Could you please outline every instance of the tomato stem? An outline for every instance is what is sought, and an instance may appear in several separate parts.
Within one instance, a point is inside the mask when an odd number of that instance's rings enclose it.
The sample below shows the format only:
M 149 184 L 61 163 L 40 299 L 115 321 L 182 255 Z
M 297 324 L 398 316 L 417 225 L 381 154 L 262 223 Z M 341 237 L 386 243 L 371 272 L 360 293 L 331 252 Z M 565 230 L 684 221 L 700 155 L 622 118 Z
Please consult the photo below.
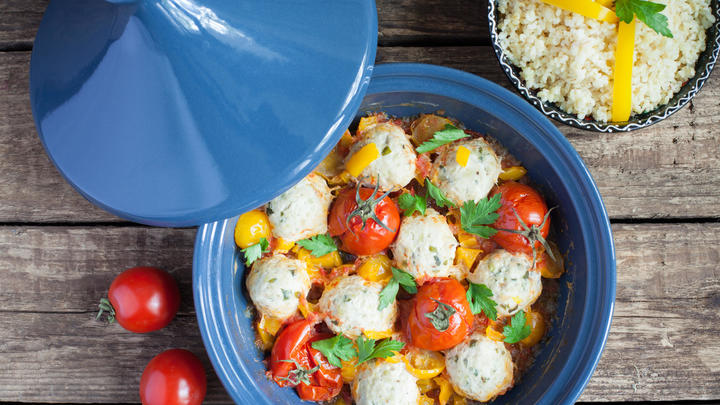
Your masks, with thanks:
M 311 369 L 306 369 L 295 360 L 293 359 L 279 361 L 286 362 L 293 363 L 297 368 L 290 371 L 287 377 L 279 377 L 278 379 L 282 381 L 287 381 L 291 386 L 296 386 L 302 383 L 308 385 L 312 384 L 310 383 L 309 376 L 318 371 L 320 367 L 319 365 Z
M 107 312 L 106 320 L 108 324 L 112 324 L 115 320 L 115 316 L 116 314 L 114 308 L 111 303 L 107 298 L 101 298 L 98 305 L 99 309 L 98 313 L 95 319 L 99 321 L 104 312 Z
M 499 228 L 498 230 L 520 235 L 526 238 L 530 244 L 532 249 L 533 259 L 531 269 L 535 267 L 537 256 L 537 250 L 535 246 L 535 242 L 540 242 L 540 243 L 553 261 L 557 262 L 549 245 L 541 233 L 542 229 L 546 224 L 550 214 L 556 207 L 550 208 L 546 213 L 540 225 L 533 225 L 529 227 L 527 225 L 518 214 L 514 207 L 511 208 L 519 223 L 524 230 L 514 230 Z
M 377 217 L 375 210 L 378 203 L 388 196 L 391 191 L 389 190 L 377 199 L 374 198 L 378 191 L 379 185 L 379 178 L 372 193 L 367 200 L 363 200 L 360 195 L 361 184 L 359 182 L 356 189 L 356 200 L 357 208 L 350 212 L 346 220 L 346 227 L 354 234 L 349 222 L 353 217 L 360 217 L 362 224 L 361 230 L 364 230 L 368 219 L 372 219 L 383 228 L 388 231 L 394 233 L 395 231 L 391 229 Z

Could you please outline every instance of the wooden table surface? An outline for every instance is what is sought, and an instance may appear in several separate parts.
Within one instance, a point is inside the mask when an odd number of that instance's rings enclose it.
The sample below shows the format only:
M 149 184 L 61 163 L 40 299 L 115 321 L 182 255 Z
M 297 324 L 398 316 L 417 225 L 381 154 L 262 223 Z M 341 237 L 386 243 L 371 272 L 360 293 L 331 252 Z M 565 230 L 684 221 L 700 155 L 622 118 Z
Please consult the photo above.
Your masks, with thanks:
M 91 205 L 64 182 L 45 154 L 37 136 L 29 104 L 28 73 L 33 39 L 48 0 L 0 0 L 0 402 L 139 403 L 138 384 L 143 367 L 156 354 L 170 347 L 185 347 L 204 358 L 209 376 L 207 403 L 230 403 L 205 355 L 194 313 L 191 288 L 191 262 L 195 229 L 164 229 L 147 227 L 123 221 Z M 617 253 L 617 298 L 612 328 L 603 357 L 580 400 L 584 402 L 675 401 L 719 402 L 720 398 L 720 133 L 720 77 L 716 71 L 692 104 L 660 124 L 633 133 L 604 135 L 558 126 L 584 159 L 599 186 L 612 221 Z M 498 65 L 488 40 L 485 2 L 473 0 L 377 0 L 380 32 L 377 62 L 405 61 L 433 63 L 462 69 L 510 87 Z M 138 265 L 153 265 L 169 270 L 180 283 L 183 301 L 177 318 L 164 330 L 142 335 L 132 334 L 115 325 L 107 326 L 94 320 L 98 299 L 104 296 L 111 280 L 123 269 Z

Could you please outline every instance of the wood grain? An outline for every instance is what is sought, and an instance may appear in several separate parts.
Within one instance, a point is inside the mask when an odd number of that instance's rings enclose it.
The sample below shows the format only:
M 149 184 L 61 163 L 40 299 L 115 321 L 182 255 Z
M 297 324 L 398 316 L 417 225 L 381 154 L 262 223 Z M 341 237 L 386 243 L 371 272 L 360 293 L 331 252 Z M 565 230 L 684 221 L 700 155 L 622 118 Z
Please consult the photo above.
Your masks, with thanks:
M 0 400 L 14 401 L 89 402 L 137 402 L 136 381 L 147 360 L 166 347 L 183 347 L 202 353 L 201 343 L 191 306 L 190 268 L 194 231 L 136 227 L 0 227 L 0 250 L 8 253 L 0 257 L 0 274 L 4 275 L 0 296 L 0 363 L 7 366 L 0 371 Z M 716 338 L 720 333 L 720 272 L 720 224 L 617 224 L 614 228 L 618 265 L 618 286 L 615 316 L 606 349 L 595 374 L 582 397 L 583 401 L 699 400 L 720 399 L 720 341 Z M 119 270 L 139 264 L 155 265 L 168 269 L 179 281 L 183 296 L 182 314 L 166 330 L 147 335 L 125 333 L 116 325 L 107 327 L 93 321 L 95 304 Z M 213 404 L 227 401 L 213 375 L 209 397 Z
M 460 0 L 455 1 L 433 0 L 377 0 L 378 20 L 378 40 L 381 45 L 412 44 L 463 43 L 488 44 L 487 5 L 486 1 Z M 49 0 L 3 0 L 0 4 L 0 49 L 12 49 L 21 46 L 30 46 L 34 40 L 36 32 Z
M 716 131 L 717 117 L 720 113 L 720 80 L 716 71 L 689 108 L 685 108 L 661 123 L 646 129 L 626 134 L 598 134 L 558 125 L 585 161 L 596 181 L 612 218 L 720 218 L 717 202 L 720 198 L 717 180 L 720 176 L 720 140 Z M 29 53 L 0 53 L 0 85 L 6 91 L 0 92 L 0 174 L 0 222 L 47 222 L 70 221 L 76 222 L 121 221 L 115 217 L 93 206 L 82 198 L 60 177 L 44 152 L 34 129 L 27 91 Z M 509 83 L 498 67 L 491 47 L 384 47 L 379 50 L 378 63 L 404 61 L 432 63 L 463 69 L 508 87 Z

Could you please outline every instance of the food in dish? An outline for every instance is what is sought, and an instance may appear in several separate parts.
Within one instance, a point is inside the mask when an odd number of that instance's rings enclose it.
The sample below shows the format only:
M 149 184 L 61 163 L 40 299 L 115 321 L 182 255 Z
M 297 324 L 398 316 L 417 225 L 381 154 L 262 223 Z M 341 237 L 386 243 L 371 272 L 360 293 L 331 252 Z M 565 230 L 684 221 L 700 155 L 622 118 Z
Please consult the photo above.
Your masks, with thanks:
M 263 207 L 239 216 L 234 236 L 249 269 L 245 284 L 255 308 L 259 347 L 269 352 L 267 375 L 282 387 L 295 387 L 301 399 L 349 404 L 457 404 L 469 400 L 487 401 L 508 391 L 530 365 L 554 313 L 555 280 L 565 272 L 559 250 L 549 240 L 550 212 L 542 196 L 530 185 L 524 167 L 494 139 L 463 128 L 458 121 L 432 114 L 397 119 L 378 112 L 360 120 L 354 136 L 348 131 L 316 172 Z
M 512 64 L 518 67 L 526 87 L 537 91 L 537 96 L 545 102 L 554 103 L 563 110 L 580 118 L 591 117 L 600 122 L 613 121 L 613 87 L 617 71 L 616 53 L 619 40 L 617 19 L 611 22 L 591 18 L 547 3 L 569 3 L 565 2 L 534 0 L 498 0 L 498 40 Z M 631 86 L 628 93 L 631 114 L 639 114 L 650 111 L 669 102 L 687 80 L 695 76 L 695 64 L 706 46 L 706 31 L 714 22 L 709 0 L 652 0 L 668 7 L 661 11 L 667 19 L 672 38 L 661 35 L 641 21 L 636 23 L 634 39 L 634 63 L 630 52 Z M 612 1 L 597 1 L 611 7 Z M 578 8 L 584 1 L 575 2 Z

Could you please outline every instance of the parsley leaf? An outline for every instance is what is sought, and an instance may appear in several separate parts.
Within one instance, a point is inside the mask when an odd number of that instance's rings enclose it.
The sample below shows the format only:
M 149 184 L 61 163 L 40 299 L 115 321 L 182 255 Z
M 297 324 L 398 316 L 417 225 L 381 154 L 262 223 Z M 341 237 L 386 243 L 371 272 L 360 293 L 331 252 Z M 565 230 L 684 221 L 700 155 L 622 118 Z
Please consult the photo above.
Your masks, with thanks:
M 396 351 L 400 350 L 405 346 L 404 342 L 397 341 L 390 339 L 385 339 L 376 344 L 376 340 L 367 338 L 362 334 L 356 341 L 358 349 L 358 360 L 357 365 L 374 358 L 385 358 L 392 357 Z
M 666 37 L 674 38 L 668 26 L 668 20 L 666 16 L 660 13 L 666 8 L 666 5 L 644 0 L 616 0 L 615 5 L 615 12 L 619 19 L 626 23 L 630 23 L 635 16 L 649 27 L 658 33 Z
M 398 204 L 401 209 L 404 210 L 404 216 L 410 216 L 416 211 L 420 212 L 423 216 L 425 214 L 427 203 L 427 197 L 422 196 L 418 195 L 412 195 L 408 193 L 404 193 L 398 197 Z
M 299 240 L 296 243 L 302 247 L 311 251 L 311 254 L 316 257 L 320 257 L 330 253 L 337 250 L 337 247 L 335 243 L 334 239 L 327 234 L 321 234 L 310 238 Z
M 437 131 L 430 140 L 424 142 L 416 148 L 417 153 L 424 153 L 435 149 L 441 146 L 463 138 L 470 137 L 464 131 L 450 124 L 446 124 L 443 130 Z
M 449 327 L 450 323 L 449 318 L 457 312 L 456 309 L 447 304 L 432 298 L 430 298 L 438 304 L 435 310 L 424 314 L 430 321 L 434 328 L 440 332 L 445 332 Z
M 389 280 L 388 284 L 384 287 L 380 293 L 380 297 L 379 301 L 378 310 L 382 310 L 394 301 L 399 290 L 400 285 L 406 291 L 411 294 L 417 293 L 417 289 L 414 276 L 402 270 L 392 267 L 393 277 Z
M 500 200 L 502 195 L 498 193 L 488 200 L 487 197 L 482 199 L 477 204 L 473 201 L 466 201 L 460 209 L 461 217 L 461 226 L 463 230 L 481 237 L 487 239 L 497 233 L 497 230 L 486 225 L 492 224 L 497 220 L 499 216 L 496 212 L 501 206 Z
M 511 324 L 504 327 L 503 334 L 505 337 L 504 341 L 511 344 L 516 343 L 524 339 L 530 335 L 531 331 L 531 326 L 526 324 L 526 315 L 524 311 L 520 311 L 513 316 L 511 320 Z
M 404 290 L 410 294 L 417 294 L 417 288 L 415 279 L 412 275 L 400 269 L 391 266 L 391 268 L 393 275 L 393 279 L 397 280 L 400 285 Z
M 311 346 L 322 353 L 327 359 L 329 363 L 339 368 L 343 367 L 340 360 L 348 361 L 358 355 L 350 339 L 342 335 L 338 335 L 334 337 L 322 340 L 313 341 Z
M 428 193 L 429 196 L 434 199 L 438 207 L 444 207 L 446 206 L 451 207 L 455 207 L 454 203 L 447 198 L 444 194 L 441 189 L 434 185 L 430 180 L 426 178 L 425 181 Z
M 269 243 L 266 238 L 262 237 L 258 243 L 241 250 L 243 252 L 245 259 L 245 265 L 248 266 L 252 265 L 253 262 L 261 257 L 263 253 L 267 252 L 269 249 Z
M 493 296 L 492 291 L 485 284 L 477 284 L 470 282 L 466 296 L 473 314 L 478 314 L 483 311 L 487 317 L 493 321 L 497 320 L 496 302 L 489 297 Z

